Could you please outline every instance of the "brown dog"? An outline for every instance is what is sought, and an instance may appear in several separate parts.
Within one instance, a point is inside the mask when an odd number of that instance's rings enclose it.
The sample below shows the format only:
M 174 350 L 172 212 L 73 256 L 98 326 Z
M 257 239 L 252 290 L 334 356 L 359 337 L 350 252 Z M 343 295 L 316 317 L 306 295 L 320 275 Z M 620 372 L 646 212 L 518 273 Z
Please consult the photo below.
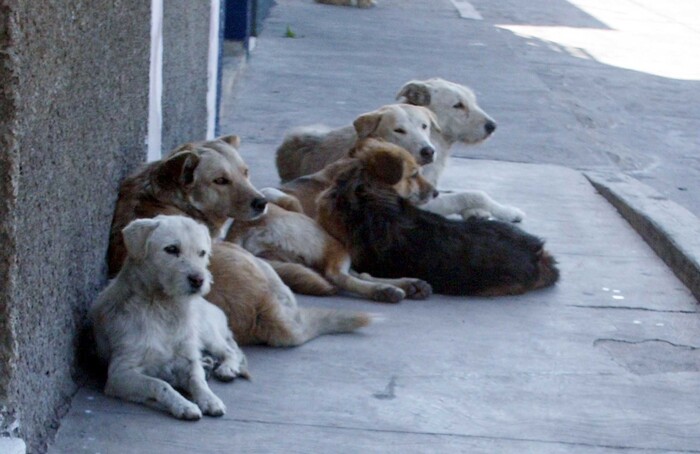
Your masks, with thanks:
M 108 256 L 110 274 L 115 275 L 126 257 L 121 229 L 136 218 L 151 218 L 161 214 L 178 214 L 188 216 L 207 226 L 215 238 L 228 218 L 248 220 L 264 215 L 268 201 L 248 182 L 248 171 L 236 150 L 240 143 L 237 136 L 228 136 L 216 140 L 189 144 L 180 147 L 169 158 L 146 165 L 141 171 L 125 180 L 121 187 L 113 221 Z M 293 294 L 270 266 L 241 247 L 227 242 L 216 242 L 213 247 L 210 268 L 215 280 L 206 298 L 224 311 L 238 343 L 243 344 L 263 343 L 275 346 L 296 346 L 322 334 L 352 331 L 370 323 L 371 317 L 365 313 L 344 313 L 340 311 L 299 307 Z
M 412 156 L 403 150 L 375 149 L 368 153 L 359 153 L 353 164 L 337 175 L 332 186 L 319 197 L 317 218 L 320 224 L 350 250 L 354 269 L 382 277 L 413 276 L 428 281 L 437 293 L 468 295 L 496 295 L 515 294 L 555 284 L 559 276 L 555 261 L 545 249 L 543 241 L 508 223 L 475 219 L 464 221 L 453 221 L 416 207 L 410 198 L 425 202 L 430 199 L 430 194 L 419 189 L 427 184 L 421 175 L 416 176 L 417 184 L 404 188 L 398 187 L 406 162 L 412 160 Z

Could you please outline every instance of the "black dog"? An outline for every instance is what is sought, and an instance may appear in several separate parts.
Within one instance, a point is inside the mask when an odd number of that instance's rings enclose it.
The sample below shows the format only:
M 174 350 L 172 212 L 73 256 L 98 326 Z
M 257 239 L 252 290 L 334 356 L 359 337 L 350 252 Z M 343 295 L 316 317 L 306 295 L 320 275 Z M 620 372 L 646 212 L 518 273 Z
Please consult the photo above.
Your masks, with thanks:
M 543 241 L 510 224 L 487 220 L 454 221 L 418 208 L 399 196 L 392 186 L 398 181 L 387 181 L 386 173 L 371 168 L 371 162 L 359 158 L 356 166 L 339 175 L 334 184 L 319 200 L 319 220 L 329 232 L 342 241 L 350 249 L 354 269 L 379 277 L 395 278 L 402 277 L 420 278 L 429 282 L 437 293 L 459 295 L 480 295 L 491 296 L 523 293 L 530 290 L 552 285 L 560 278 L 555 259 L 545 250 Z M 404 157 L 391 154 L 392 158 L 400 161 Z

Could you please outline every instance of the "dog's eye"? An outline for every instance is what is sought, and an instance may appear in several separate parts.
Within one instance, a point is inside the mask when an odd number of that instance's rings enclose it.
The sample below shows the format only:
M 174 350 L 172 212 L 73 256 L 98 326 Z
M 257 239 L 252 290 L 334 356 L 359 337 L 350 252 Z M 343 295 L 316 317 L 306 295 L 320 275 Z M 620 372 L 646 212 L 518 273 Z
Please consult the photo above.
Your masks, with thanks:
M 463 103 L 461 102 L 459 102 L 452 107 L 459 109 L 464 109 L 465 107 Z
M 203 258 L 204 257 L 206 256 L 206 252 L 205 250 L 201 250 L 199 253 L 199 256 Z
M 422 128 L 423 130 L 427 129 L 428 125 L 427 127 L 427 124 L 423 123 L 425 124 L 422 124 Z
M 174 245 L 170 245 L 166 247 L 165 246 L 164 251 L 167 253 L 172 255 L 179 256 L 180 252 L 180 248 L 178 246 Z
M 399 134 L 406 134 L 406 130 L 402 128 L 398 128 L 394 129 L 394 131 L 395 132 Z
M 219 177 L 212 181 L 216 184 L 219 185 L 227 185 L 231 183 L 231 182 L 232 181 L 227 178 L 223 177 Z
M 417 170 L 412 174 L 411 174 L 410 178 L 414 178 L 412 179 L 418 178 L 419 174 L 419 171 Z
M 250 169 L 247 168 L 243 169 L 243 173 L 244 177 L 248 178 L 249 176 L 249 170 Z

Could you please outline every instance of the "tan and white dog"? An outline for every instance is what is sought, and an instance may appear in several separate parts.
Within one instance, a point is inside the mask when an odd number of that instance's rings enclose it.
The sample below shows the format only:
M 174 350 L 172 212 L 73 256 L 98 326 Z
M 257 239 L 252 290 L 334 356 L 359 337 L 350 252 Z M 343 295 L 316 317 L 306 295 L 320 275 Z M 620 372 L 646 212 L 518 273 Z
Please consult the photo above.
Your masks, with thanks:
M 238 136 L 227 136 L 214 140 L 185 144 L 166 159 L 150 163 L 122 183 L 112 225 L 108 255 L 110 274 L 116 273 L 123 264 L 126 254 L 121 229 L 134 219 L 155 217 L 160 214 L 178 214 L 188 216 L 206 225 L 212 237 L 217 238 L 229 218 L 243 221 L 258 218 L 267 210 L 267 201 L 248 179 L 248 169 L 236 149 L 240 143 Z M 299 307 L 294 295 L 269 264 L 237 245 L 219 240 L 212 246 L 211 270 L 214 280 L 207 299 L 225 312 L 238 344 L 264 344 L 283 347 L 297 346 L 323 334 L 349 332 L 369 324 L 373 317 L 363 312 L 347 312 L 323 308 Z
M 288 286 L 297 292 L 315 295 L 328 295 L 340 289 L 378 301 L 396 303 L 404 298 L 419 299 L 427 298 L 433 291 L 425 281 L 411 278 L 378 279 L 366 274 L 359 275 L 351 270 L 351 257 L 346 247 L 326 232 L 315 220 L 303 213 L 302 207 L 312 209 L 315 205 L 315 198 L 306 198 L 303 190 L 290 195 L 274 189 L 262 190 L 271 202 L 267 215 L 251 220 L 238 220 L 234 222 L 226 238 L 269 262 Z M 363 155 L 376 174 L 392 174 L 387 177 L 395 179 L 394 189 L 409 199 L 415 194 L 433 197 L 434 188 L 419 177 L 419 167 L 414 158 L 402 148 L 388 142 L 365 138 L 353 152 L 353 158 L 343 158 L 325 169 L 317 182 L 311 181 L 311 187 L 331 186 L 335 172 L 330 172 L 329 167 L 340 170 L 353 165 L 355 153 Z M 378 160 L 367 157 L 378 151 L 411 158 L 400 161 L 401 166 L 387 167 L 381 158 L 384 154 L 377 154 Z
M 357 141 L 369 138 L 376 138 L 396 144 L 409 151 L 421 166 L 434 161 L 435 149 L 431 137 L 434 130 L 439 128 L 434 115 L 427 108 L 405 104 L 391 104 L 358 116 L 352 125 L 333 130 L 323 126 L 302 127 L 289 132 L 275 154 L 277 167 L 282 183 L 302 176 L 317 172 L 346 155 L 355 145 Z
M 214 376 L 223 381 L 231 381 L 237 376 L 247 376 L 245 357 L 234 340 L 223 311 L 204 299 L 210 288 L 211 275 L 207 268 L 211 252 L 211 240 L 207 228 L 185 216 L 162 216 L 135 220 L 122 230 L 127 257 L 119 273 L 101 293 L 89 312 L 95 336 L 99 357 L 109 365 L 105 394 L 163 409 L 180 419 L 199 420 L 203 414 L 220 417 L 225 411 L 225 405 L 207 386 L 201 353 L 205 350 L 218 361 Z M 185 389 L 194 402 L 187 400 L 175 388 Z

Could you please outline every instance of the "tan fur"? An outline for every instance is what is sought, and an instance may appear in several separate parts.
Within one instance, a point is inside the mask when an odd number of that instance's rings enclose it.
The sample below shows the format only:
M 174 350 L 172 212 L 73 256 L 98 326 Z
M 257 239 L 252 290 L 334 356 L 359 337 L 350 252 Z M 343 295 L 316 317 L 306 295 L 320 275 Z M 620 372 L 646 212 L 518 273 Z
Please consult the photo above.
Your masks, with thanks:
M 351 259 L 346 249 L 339 242 L 329 235 L 312 218 L 300 213 L 286 210 L 271 203 L 267 215 L 259 219 L 250 221 L 234 222 L 225 239 L 240 245 L 257 256 L 267 259 L 286 284 L 296 292 L 318 295 L 327 295 L 340 289 L 378 301 L 395 303 L 407 296 L 413 298 L 424 298 L 430 295 L 430 289 L 424 282 L 413 279 L 403 279 L 376 281 L 370 277 L 364 278 L 353 275 L 350 269 Z
M 403 167 L 399 170 L 381 166 L 382 162 L 376 162 L 377 176 L 392 171 L 398 171 L 401 177 L 395 185 L 397 192 L 415 203 L 422 203 L 408 193 L 419 194 L 423 201 L 437 195 L 432 185 L 422 177 L 418 178 L 420 174 L 420 167 L 414 157 L 404 149 L 387 141 L 371 138 L 359 140 L 349 152 L 347 157 L 333 163 L 316 173 L 298 178 L 282 185 L 279 190 L 299 201 L 305 214 L 313 218 L 317 212 L 316 205 L 318 196 L 326 189 L 332 185 L 336 176 L 343 172 L 355 162 L 354 158 L 361 156 L 365 159 L 381 159 L 382 153 L 376 154 L 377 151 L 396 154 L 400 156 Z M 272 196 L 263 190 L 268 198 L 275 203 L 282 202 L 285 198 Z
M 216 237 L 229 216 L 238 220 L 252 220 L 264 214 L 265 199 L 249 182 L 245 165 L 236 150 L 240 140 L 235 136 L 228 136 L 217 140 L 187 144 L 174 151 L 169 158 L 149 164 L 135 175 L 125 180 L 120 191 L 113 221 L 108 260 L 111 273 L 116 273 L 123 263 L 125 252 L 119 229 L 135 218 L 154 217 L 159 214 L 179 214 L 191 217 L 207 226 L 211 235 Z M 370 315 L 363 313 L 345 313 L 312 308 L 299 308 L 291 291 L 268 264 L 239 246 L 218 241 L 212 246 L 211 270 L 214 279 L 208 299 L 224 311 L 237 341 L 244 344 L 261 343 L 277 346 L 292 346 L 301 344 L 321 334 L 352 331 L 371 322 Z
M 440 130 L 434 114 L 426 108 L 407 104 L 393 104 L 384 106 L 374 111 L 363 114 L 356 118 L 353 125 L 334 130 L 330 130 L 324 127 L 307 127 L 294 130 L 287 134 L 283 142 L 277 150 L 276 159 L 277 168 L 282 182 L 284 182 L 319 171 L 329 164 L 342 158 L 353 148 L 357 141 L 367 138 L 378 138 L 401 146 L 414 155 L 421 164 L 427 164 L 433 161 L 435 154 L 435 147 L 430 136 Z

